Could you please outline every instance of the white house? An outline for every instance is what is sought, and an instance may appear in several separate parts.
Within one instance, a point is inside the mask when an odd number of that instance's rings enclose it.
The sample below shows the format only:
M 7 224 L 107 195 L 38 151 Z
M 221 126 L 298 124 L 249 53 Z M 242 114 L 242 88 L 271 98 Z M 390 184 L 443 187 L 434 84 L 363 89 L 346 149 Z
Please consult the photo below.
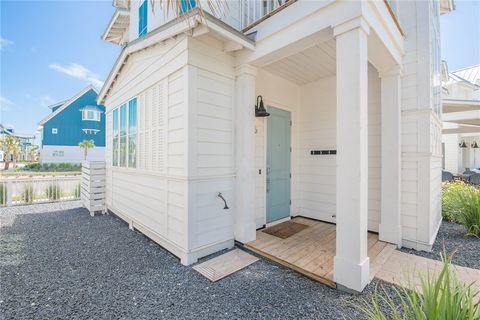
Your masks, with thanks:
M 444 82 L 444 92 L 442 97 L 443 109 L 443 128 L 442 143 L 444 157 L 443 168 L 448 171 L 454 174 L 461 173 L 469 169 L 480 169 L 480 65 L 476 65 L 449 73 L 445 72 L 447 76 Z
M 334 260 L 334 279 L 338 285 L 360 292 L 369 281 L 369 259 L 367 255 L 367 230 L 378 232 L 380 240 L 419 250 L 430 250 L 441 222 L 441 103 L 439 14 L 453 9 L 452 1 L 311 1 L 307 0 L 273 1 L 229 1 L 218 18 L 195 7 L 200 4 L 208 12 L 207 4 L 193 0 L 182 1 L 181 17 L 176 19 L 155 1 L 127 1 L 115 0 L 116 11 L 103 36 L 103 40 L 122 45 L 122 51 L 96 101 L 106 106 L 107 122 L 106 157 L 107 175 L 106 198 L 107 208 L 180 258 L 186 266 L 201 257 L 234 245 L 234 240 L 245 244 L 255 239 L 256 229 L 297 215 L 336 223 L 336 254 Z M 269 117 L 255 117 L 255 104 L 266 106 Z

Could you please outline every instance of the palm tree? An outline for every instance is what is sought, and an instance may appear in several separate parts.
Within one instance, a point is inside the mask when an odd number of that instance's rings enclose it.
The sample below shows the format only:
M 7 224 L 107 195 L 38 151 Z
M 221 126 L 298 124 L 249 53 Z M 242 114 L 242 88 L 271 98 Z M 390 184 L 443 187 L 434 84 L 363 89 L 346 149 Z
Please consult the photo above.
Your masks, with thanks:
M 39 152 L 39 150 L 38 152 L 39 146 L 37 145 L 32 145 L 27 148 L 27 154 L 31 162 L 32 161 L 37 161 L 38 156 Z
M 0 138 L 0 146 L 4 151 L 5 166 L 4 169 L 8 171 L 11 160 L 11 157 L 19 147 L 19 141 L 20 140 L 15 137 L 9 135 L 5 135 L 1 140 Z
M 173 11 L 177 17 L 183 16 L 182 7 L 185 8 L 185 2 L 187 2 L 187 6 L 191 6 L 195 2 L 191 0 L 150 0 L 150 7 L 153 13 L 154 7 L 155 2 L 160 4 L 160 7 L 166 8 L 166 14 L 168 15 L 170 11 Z M 205 0 L 206 4 L 210 11 L 215 17 L 221 14 L 223 10 L 223 7 L 228 5 L 227 2 L 229 1 L 219 0 Z M 200 10 L 201 13 L 203 13 L 202 3 L 203 1 L 196 1 L 196 5 Z
M 13 158 L 13 168 L 16 168 L 17 164 L 17 162 L 21 156 L 21 155 L 23 151 L 19 144 L 18 144 L 14 146 L 12 150 Z
M 84 149 L 84 159 L 86 162 L 87 158 L 88 149 L 96 147 L 93 140 L 85 140 L 81 142 L 80 141 L 79 146 L 80 148 Z

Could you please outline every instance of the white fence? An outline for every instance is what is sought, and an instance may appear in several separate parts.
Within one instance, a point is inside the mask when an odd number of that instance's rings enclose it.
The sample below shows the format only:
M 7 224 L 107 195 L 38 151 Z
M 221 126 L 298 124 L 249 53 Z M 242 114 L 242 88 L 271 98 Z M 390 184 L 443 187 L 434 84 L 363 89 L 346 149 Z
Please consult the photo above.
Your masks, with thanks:
M 105 213 L 105 199 L 106 177 L 105 162 L 101 161 L 84 161 L 82 164 L 81 195 L 82 202 L 92 216 L 98 211 Z
M 81 190 L 80 183 L 81 175 L 63 175 L 47 176 L 15 177 L 4 177 L 0 179 L 0 206 L 10 206 L 34 204 L 39 203 L 54 202 L 79 199 Z

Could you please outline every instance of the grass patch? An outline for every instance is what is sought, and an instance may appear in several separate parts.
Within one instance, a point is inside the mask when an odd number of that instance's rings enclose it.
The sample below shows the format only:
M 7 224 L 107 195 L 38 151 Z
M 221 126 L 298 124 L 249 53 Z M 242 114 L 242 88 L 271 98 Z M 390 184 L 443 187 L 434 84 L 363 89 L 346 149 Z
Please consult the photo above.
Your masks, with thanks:
M 385 319 L 400 320 L 437 320 L 460 319 L 471 320 L 480 319 L 480 303 L 478 299 L 479 292 L 476 292 L 472 284 L 465 284 L 459 281 L 455 272 L 451 264 L 451 257 L 447 257 L 444 250 L 442 257 L 443 267 L 438 276 L 424 275 L 420 275 L 421 285 L 419 289 L 411 283 L 407 288 L 395 289 L 396 301 L 383 290 L 382 294 L 376 290 L 370 302 L 365 301 L 363 305 L 357 306 L 364 314 L 369 319 L 381 320 Z M 385 305 L 384 310 L 380 305 Z

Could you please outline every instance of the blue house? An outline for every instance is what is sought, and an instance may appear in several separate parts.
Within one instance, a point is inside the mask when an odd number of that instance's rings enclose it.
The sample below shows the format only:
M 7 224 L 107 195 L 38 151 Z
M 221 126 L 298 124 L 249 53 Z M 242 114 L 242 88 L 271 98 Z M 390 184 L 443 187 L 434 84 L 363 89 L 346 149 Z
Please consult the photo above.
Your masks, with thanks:
M 95 144 L 95 148 L 88 150 L 88 160 L 104 160 L 105 152 L 105 107 L 96 103 L 98 92 L 93 86 L 90 85 L 84 89 L 73 97 L 67 100 L 49 106 L 51 113 L 40 122 L 41 141 L 40 160 L 43 163 L 59 163 L 63 162 L 72 163 L 79 163 L 84 159 L 83 150 L 79 148 L 79 143 L 85 140 L 93 140 Z

